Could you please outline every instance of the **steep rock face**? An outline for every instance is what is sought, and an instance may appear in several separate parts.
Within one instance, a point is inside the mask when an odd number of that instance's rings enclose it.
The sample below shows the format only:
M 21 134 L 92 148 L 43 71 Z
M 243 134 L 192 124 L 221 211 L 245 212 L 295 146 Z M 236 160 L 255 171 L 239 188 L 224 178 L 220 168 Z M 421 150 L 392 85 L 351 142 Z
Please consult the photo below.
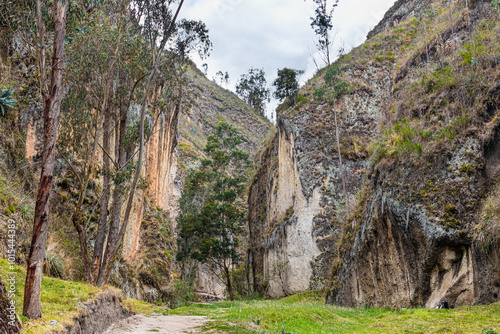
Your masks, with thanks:
M 381 22 L 370 34 L 367 42 L 342 58 L 340 79 L 350 84 L 351 92 L 335 104 L 339 119 L 340 143 L 336 143 L 333 108 L 319 100 L 319 89 L 329 89 L 323 80 L 324 70 L 301 89 L 298 104 L 281 106 L 279 114 L 278 135 L 261 155 L 261 163 L 250 192 L 250 226 L 255 288 L 274 297 L 297 291 L 287 277 L 301 276 L 314 289 L 328 288 L 327 302 L 349 306 L 371 305 L 387 307 L 436 306 L 444 299 L 454 306 L 498 299 L 499 282 L 498 220 L 500 209 L 496 187 L 499 175 L 498 70 L 498 40 L 489 37 L 498 35 L 498 18 L 492 16 L 489 1 L 472 1 L 469 14 L 465 10 L 465 4 L 452 4 L 453 15 L 450 21 L 448 3 L 440 2 L 398 1 Z M 304 255 L 310 259 L 310 270 L 288 264 L 302 244 L 290 237 L 299 232 L 306 234 L 309 243 Z M 300 190 L 309 202 L 319 193 L 319 211 L 296 210 L 293 200 Z M 342 154 L 346 176 L 348 204 L 344 199 L 337 145 Z M 476 40 L 476 58 L 471 62 L 467 54 L 474 56 L 468 25 L 469 18 L 472 25 L 470 30 Z M 433 12 L 424 18 L 417 13 Z M 288 174 L 287 182 L 278 179 Z M 292 181 L 297 175 L 301 185 Z
M 361 188 L 368 165 L 367 161 L 368 155 L 367 148 L 376 131 L 376 123 L 385 100 L 389 94 L 390 82 L 386 66 L 376 66 L 367 71 L 353 67 L 346 71 L 344 79 L 359 83 L 357 88 L 337 106 L 340 138 L 345 171 L 347 176 L 348 203 L 344 203 L 333 107 L 323 102 L 312 93 L 315 89 L 325 85 L 321 76 L 312 79 L 301 91 L 306 102 L 280 111 L 278 122 L 278 133 L 261 157 L 260 167 L 250 191 L 250 225 L 255 285 L 258 290 L 274 297 L 300 292 L 309 288 L 320 289 L 325 287 L 329 276 L 331 263 L 336 253 L 334 245 L 339 236 L 341 222 L 357 201 L 356 195 Z
M 21 326 L 18 318 L 15 312 L 15 305 L 10 304 L 9 294 L 5 286 L 0 279 L 0 332 L 7 334 L 14 334 L 19 333 Z
M 126 296 L 138 298 L 154 302 L 159 299 L 168 299 L 170 293 L 168 285 L 172 280 L 175 264 L 173 258 L 175 247 L 174 233 L 177 214 L 178 201 L 182 194 L 182 184 L 189 168 L 195 168 L 204 155 L 203 150 L 207 138 L 219 122 L 224 120 L 238 129 L 244 142 L 243 148 L 254 157 L 259 146 L 272 132 L 273 125 L 264 117 L 248 106 L 234 94 L 209 80 L 191 63 L 186 74 L 187 87 L 181 104 L 161 113 L 152 115 L 151 119 L 159 119 L 156 123 L 150 122 L 151 136 L 146 144 L 143 168 L 141 176 L 146 180 L 147 188 L 138 190 L 124 238 L 122 250 L 122 257 L 125 261 L 120 269 L 114 273 L 112 280 L 114 284 L 122 288 Z M 39 112 L 29 112 L 22 126 L 27 130 L 26 147 L 26 157 L 33 164 L 40 156 L 43 121 L 39 116 Z M 219 298 L 224 297 L 224 285 L 205 268 L 199 271 L 199 292 Z M 129 119 L 137 117 L 137 109 L 132 107 L 129 111 Z M 114 131 L 111 135 L 113 147 L 115 135 Z M 114 158 L 114 151 L 109 154 Z M 154 114 L 160 110 L 152 110 Z
M 168 299 L 170 292 L 166 284 L 172 280 L 170 276 L 174 271 L 174 261 L 160 250 L 156 250 L 158 241 L 171 252 L 175 249 L 173 238 L 176 218 L 178 214 L 178 201 L 182 194 L 182 185 L 189 168 L 195 168 L 204 155 L 203 150 L 207 138 L 219 122 L 224 120 L 238 129 L 244 141 L 243 148 L 254 156 L 260 144 L 271 132 L 272 126 L 269 121 L 249 107 L 231 92 L 208 80 L 195 66 L 190 65 L 186 74 L 188 83 L 187 97 L 181 106 L 178 114 L 171 111 L 162 116 L 152 131 L 153 135 L 148 143 L 146 153 L 146 162 L 143 173 L 148 182 L 148 189 L 144 192 L 152 204 L 165 211 L 171 224 L 166 232 L 155 226 L 154 208 L 143 202 L 143 198 L 139 198 L 133 209 L 134 220 L 129 225 L 124 242 L 124 257 L 133 268 L 145 262 L 155 262 L 148 265 L 152 268 L 163 268 L 155 275 L 153 270 L 139 269 L 139 279 L 130 278 L 126 279 L 125 290 L 127 295 L 154 302 L 158 299 Z M 225 287 L 207 266 L 202 266 L 197 272 L 197 292 L 208 298 L 220 299 L 224 297 Z M 122 274 L 127 277 L 127 273 Z
M 429 55 L 413 57 L 406 69 L 393 74 L 396 87 L 393 91 L 394 109 L 400 118 L 419 115 L 421 124 L 432 134 L 434 123 L 449 122 L 444 131 L 456 128 L 445 145 L 434 137 L 431 143 L 412 139 L 412 143 L 420 142 L 424 147 L 416 150 L 421 157 L 396 157 L 374 159 L 375 167 L 370 174 L 363 203 L 359 206 L 356 221 L 344 231 L 343 250 L 340 262 L 334 269 L 332 285 L 327 302 L 351 306 L 367 304 L 389 307 L 423 306 L 434 308 L 444 299 L 452 305 L 467 305 L 479 302 L 491 302 L 497 299 L 500 286 L 498 240 L 494 233 L 489 235 L 489 242 L 481 241 L 482 229 L 489 229 L 494 219 L 485 221 L 483 201 L 487 195 L 496 199 L 495 185 L 498 181 L 497 151 L 499 146 L 498 102 L 488 102 L 498 83 L 498 77 L 493 76 L 483 82 L 477 81 L 472 84 L 490 92 L 486 97 L 478 92 L 473 96 L 461 95 L 472 102 L 457 101 L 454 97 L 461 85 L 460 81 L 442 90 L 428 87 L 420 102 L 415 106 L 410 105 L 405 97 L 411 97 L 417 71 L 425 71 L 425 59 L 430 62 L 447 58 L 439 49 L 444 49 L 449 30 L 443 29 L 428 48 Z M 489 3 L 477 1 L 470 14 L 473 30 L 495 34 L 499 26 L 495 24 L 485 29 L 480 27 L 490 18 Z M 467 27 L 461 19 L 455 22 L 455 42 L 467 40 Z M 466 64 L 456 69 L 465 73 L 482 72 L 480 68 L 469 69 Z M 448 108 L 439 107 L 439 102 L 445 96 L 449 97 Z M 482 41 L 482 47 L 488 48 L 492 46 L 489 41 Z M 397 124 L 392 133 L 401 133 Z M 459 113 L 458 108 L 466 108 L 467 113 Z M 435 1 L 433 9 L 440 8 L 440 3 Z M 397 3 L 393 15 L 398 12 Z

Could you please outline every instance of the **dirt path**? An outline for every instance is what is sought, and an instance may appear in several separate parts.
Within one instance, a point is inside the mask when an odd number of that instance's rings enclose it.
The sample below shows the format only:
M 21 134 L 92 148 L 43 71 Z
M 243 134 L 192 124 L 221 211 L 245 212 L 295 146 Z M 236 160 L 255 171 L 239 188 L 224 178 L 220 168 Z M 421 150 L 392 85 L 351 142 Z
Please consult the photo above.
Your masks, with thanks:
M 159 333 L 163 334 L 192 333 L 201 333 L 197 327 L 202 325 L 207 321 L 207 317 L 197 316 L 178 316 L 174 315 L 164 316 L 159 315 L 157 316 L 152 315 L 148 316 L 142 315 L 137 315 L 127 318 L 120 322 L 112 324 L 111 327 L 103 334 L 120 334 L 125 333 L 144 334 Z

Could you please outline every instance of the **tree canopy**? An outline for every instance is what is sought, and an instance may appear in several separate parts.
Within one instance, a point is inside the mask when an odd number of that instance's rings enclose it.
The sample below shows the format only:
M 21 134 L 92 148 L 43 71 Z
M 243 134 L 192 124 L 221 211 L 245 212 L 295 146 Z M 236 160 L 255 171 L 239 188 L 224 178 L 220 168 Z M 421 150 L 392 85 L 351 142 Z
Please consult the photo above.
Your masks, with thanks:
M 276 89 L 273 95 L 278 100 L 282 101 L 287 98 L 290 98 L 292 102 L 295 102 L 296 96 L 299 89 L 298 77 L 305 72 L 301 70 L 296 70 L 287 68 L 283 68 L 278 70 L 278 77 L 274 80 L 273 85 Z
M 236 86 L 236 93 L 249 105 L 257 110 L 262 114 L 264 114 L 265 107 L 266 101 L 269 101 L 270 97 L 270 90 L 266 86 L 267 80 L 266 82 L 265 73 L 263 69 L 257 69 L 251 68 L 247 74 L 243 74 L 239 80 Z
M 220 122 L 212 135 L 208 137 L 208 141 L 204 150 L 208 158 L 202 161 L 200 168 L 191 170 L 185 181 L 184 192 L 180 200 L 180 209 L 181 213 L 178 219 L 178 247 L 177 260 L 182 261 L 193 260 L 221 268 L 224 281 L 231 299 L 233 295 L 230 272 L 230 266 L 239 262 L 241 258 L 238 248 L 246 219 L 246 212 L 244 205 L 245 184 L 248 178 L 248 171 L 251 164 L 248 153 L 238 149 L 242 140 L 236 129 L 224 122 Z
M 311 17 L 311 26 L 314 30 L 316 34 L 317 38 L 316 45 L 318 49 L 322 54 L 323 59 L 327 66 L 331 64 L 331 58 L 330 51 L 333 41 L 330 35 L 330 32 L 333 27 L 332 21 L 333 13 L 335 9 L 338 5 L 339 0 L 334 0 L 332 7 L 328 6 L 328 0 L 313 0 L 316 6 L 315 11 L 315 17 Z

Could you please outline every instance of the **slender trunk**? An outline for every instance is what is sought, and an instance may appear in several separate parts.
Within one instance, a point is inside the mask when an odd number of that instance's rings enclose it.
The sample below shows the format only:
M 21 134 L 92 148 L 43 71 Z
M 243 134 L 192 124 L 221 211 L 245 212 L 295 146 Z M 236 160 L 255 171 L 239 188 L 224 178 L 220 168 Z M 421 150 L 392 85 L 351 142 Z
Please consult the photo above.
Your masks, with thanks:
M 329 66 L 331 65 L 330 58 L 330 43 L 328 34 L 329 34 L 327 30 L 325 38 L 326 44 L 326 51 L 327 65 Z
M 424 16 L 424 31 L 425 43 L 426 57 L 426 61 L 428 64 L 429 60 L 429 51 L 428 46 L 427 33 L 427 29 L 425 19 L 426 19 Z
M 55 166 L 55 149 L 57 137 L 57 129 L 60 112 L 61 101 L 63 92 L 62 85 L 66 12 L 66 5 L 57 0 L 53 2 L 54 41 L 51 77 L 49 95 L 44 101 L 44 124 L 43 155 L 40 182 L 36 203 L 32 240 L 28 260 L 23 309 L 23 315 L 31 319 L 36 319 L 42 317 L 41 306 L 41 284 L 43 272 L 43 264 L 48 232 L 49 202 Z M 37 14 L 41 15 L 41 2 L 37 0 Z M 44 28 L 40 26 L 40 43 L 44 38 Z M 38 22 L 42 22 L 42 18 L 38 16 Z M 44 62 L 41 58 L 40 65 Z
M 346 179 L 344 167 L 342 160 L 342 157 L 340 145 L 340 140 L 338 124 L 337 119 L 337 113 L 335 107 L 334 108 L 336 133 L 337 147 L 338 151 L 340 168 L 343 187 L 344 197 L 346 209 L 346 216 L 349 216 L 349 206 L 346 183 Z
M 137 168 L 133 179 L 121 228 L 117 238 L 110 252 L 106 254 L 103 260 L 103 267 L 105 274 L 104 283 L 108 281 L 110 273 L 112 260 L 113 260 L 117 253 L 128 224 L 135 194 L 141 171 L 143 162 L 145 137 L 144 134 L 144 126 L 147 103 L 148 96 L 158 69 L 162 53 L 168 40 L 169 40 L 174 30 L 176 20 L 185 0 L 181 0 L 177 10 L 158 50 L 158 54 L 148 79 L 144 93 L 141 109 L 140 118 L 140 132 L 139 155 Z
M 245 276 L 247 288 L 247 293 L 252 293 L 251 281 L 250 276 L 250 264 L 252 260 L 251 255 L 252 254 L 250 249 L 248 249 L 247 252 L 245 267 Z
M 453 17 L 453 13 L 452 0 L 449 0 L 449 5 L 450 21 L 451 26 L 452 38 L 454 35 L 454 28 Z
M 78 234 L 81 253 L 81 257 L 84 271 L 84 277 L 86 282 L 91 283 L 92 281 L 92 275 L 91 264 L 89 257 L 87 243 L 88 240 L 85 227 L 86 222 L 81 210 L 91 176 L 93 163 L 98 145 L 101 130 L 98 119 L 95 131 L 94 140 L 91 154 L 88 158 L 85 170 L 84 178 L 81 180 L 79 196 L 75 211 L 73 214 L 72 219 L 73 224 Z
M 121 219 L 121 211 L 124 188 L 124 182 L 115 184 L 110 213 L 110 219 L 109 230 L 107 233 L 107 241 L 105 250 L 101 257 L 99 265 L 99 270 L 97 276 L 94 278 L 97 285 L 105 285 L 105 275 L 103 275 L 104 268 L 103 267 L 103 262 L 105 257 L 111 250 L 115 242 L 118 235 Z M 128 159 L 125 144 L 125 137 L 127 118 L 128 106 L 124 104 L 120 107 L 119 128 L 117 132 L 119 136 L 115 144 L 115 151 L 117 155 L 117 159 L 118 173 L 121 173 Z M 106 236 L 106 232 L 102 230 L 103 236 L 103 243 Z
M 100 207 L 98 227 L 97 235 L 94 248 L 92 264 L 92 272 L 93 284 L 97 283 L 98 275 L 102 257 L 107 228 L 108 208 L 110 191 L 109 190 L 111 178 L 110 177 L 110 165 L 111 163 L 109 155 L 105 152 L 110 152 L 111 144 L 111 117 L 110 112 L 107 107 L 104 111 L 103 132 L 103 152 L 102 154 L 104 171 L 103 180 L 103 194 L 100 201 Z
M 474 62 L 478 61 L 477 60 L 476 55 L 476 47 L 474 38 L 472 36 L 471 25 L 471 21 L 469 9 L 468 0 L 465 1 L 467 14 L 468 25 L 468 29 L 470 38 L 473 45 L 474 58 Z
M 91 269 L 91 264 L 89 260 L 87 244 L 87 237 L 85 229 L 81 226 L 85 224 L 84 216 L 79 209 L 78 209 L 73 216 L 72 219 L 73 224 L 77 232 L 79 238 L 79 242 L 81 254 L 81 257 L 83 265 L 84 277 L 85 281 L 89 283 L 92 282 Z
M 48 83 L 46 71 L 47 71 L 46 62 L 46 44 L 45 37 L 46 33 L 42 15 L 41 0 L 36 0 L 36 6 L 37 18 L 38 30 L 39 48 L 35 48 L 37 49 L 38 62 L 39 82 L 42 97 L 44 102 L 46 100 L 48 92 Z
M 232 302 L 234 299 L 231 277 L 230 276 L 229 268 L 224 262 L 224 270 L 226 278 L 226 284 L 228 291 L 230 299 Z

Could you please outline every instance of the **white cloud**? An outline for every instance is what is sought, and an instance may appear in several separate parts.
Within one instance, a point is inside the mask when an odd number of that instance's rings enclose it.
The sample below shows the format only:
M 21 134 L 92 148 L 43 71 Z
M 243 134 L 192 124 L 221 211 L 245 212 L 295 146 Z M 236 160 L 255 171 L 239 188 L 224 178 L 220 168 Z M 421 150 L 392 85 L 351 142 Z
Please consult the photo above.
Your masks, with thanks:
M 217 71 L 229 72 L 231 81 L 229 87 L 233 91 L 238 78 L 252 67 L 265 69 L 269 86 L 274 79 L 278 68 L 286 67 L 305 70 L 302 80 L 304 82 L 314 74 L 316 69 L 307 50 L 315 50 L 314 41 L 314 33 L 310 25 L 310 17 L 314 15 L 313 1 L 307 0 L 196 0 L 190 2 L 186 2 L 182 11 L 182 17 L 204 21 L 207 25 L 214 47 L 210 57 L 204 61 L 193 57 L 199 67 L 206 62 L 209 66 L 208 78 L 212 78 Z M 369 30 L 379 22 L 395 0 L 341 0 L 334 14 L 334 30 L 338 31 L 334 51 L 343 43 L 348 50 L 364 41 Z M 275 100 L 268 108 L 269 117 L 277 104 Z

